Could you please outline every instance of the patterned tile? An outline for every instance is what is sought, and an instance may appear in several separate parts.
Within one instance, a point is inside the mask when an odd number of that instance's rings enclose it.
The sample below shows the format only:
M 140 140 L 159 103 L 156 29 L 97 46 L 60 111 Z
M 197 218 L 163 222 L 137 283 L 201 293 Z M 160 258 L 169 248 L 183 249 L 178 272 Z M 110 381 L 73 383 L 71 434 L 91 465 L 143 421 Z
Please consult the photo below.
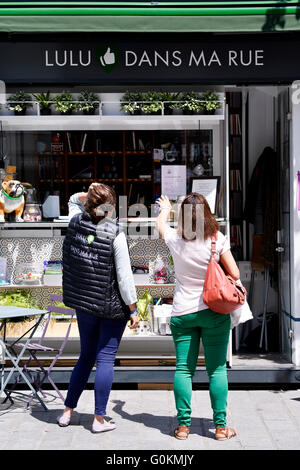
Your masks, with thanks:
M 0 251 L 0 257 L 7 257 L 7 275 L 8 279 L 14 279 L 16 267 L 21 263 L 27 262 L 28 263 L 37 262 L 42 264 L 44 260 L 61 260 L 63 239 L 62 237 L 55 237 L 51 238 L 1 238 Z M 169 259 L 170 253 L 168 248 L 162 240 L 157 239 L 132 238 L 128 237 L 128 245 L 131 262 L 134 265 L 149 266 L 149 282 L 153 281 L 153 269 L 156 258 L 160 256 L 166 265 L 168 273 L 167 283 L 174 283 L 174 277 Z M 32 297 L 44 308 L 48 305 L 48 301 L 50 293 L 57 292 L 57 289 L 45 288 L 36 288 L 31 290 Z M 161 285 L 156 287 L 151 287 L 148 290 L 154 298 L 165 297 L 172 297 L 174 288 Z M 137 292 L 138 296 L 143 295 L 145 288 L 137 288 Z

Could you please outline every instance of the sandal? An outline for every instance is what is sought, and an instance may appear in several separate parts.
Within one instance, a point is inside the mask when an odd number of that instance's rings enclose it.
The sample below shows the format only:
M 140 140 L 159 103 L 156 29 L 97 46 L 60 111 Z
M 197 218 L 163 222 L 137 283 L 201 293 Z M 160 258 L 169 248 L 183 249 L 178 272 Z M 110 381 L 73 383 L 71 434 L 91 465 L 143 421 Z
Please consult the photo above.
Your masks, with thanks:
M 235 429 L 228 427 L 221 427 L 217 426 L 216 429 L 215 436 L 217 440 L 226 440 L 236 436 L 236 432 Z
M 176 438 L 181 440 L 185 440 L 188 438 L 189 432 L 189 426 L 184 425 L 180 425 L 174 430 L 174 434 Z

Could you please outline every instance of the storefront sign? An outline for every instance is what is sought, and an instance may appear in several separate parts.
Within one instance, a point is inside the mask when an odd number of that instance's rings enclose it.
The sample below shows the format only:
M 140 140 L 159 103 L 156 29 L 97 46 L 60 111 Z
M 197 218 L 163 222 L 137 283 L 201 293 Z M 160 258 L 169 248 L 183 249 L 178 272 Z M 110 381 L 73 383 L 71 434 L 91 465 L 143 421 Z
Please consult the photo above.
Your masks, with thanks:
M 300 40 L 289 35 L 262 35 L 242 35 L 188 36 L 150 36 L 145 35 L 105 37 L 99 35 L 87 40 L 85 35 L 81 35 L 79 40 L 70 41 L 62 39 L 58 42 L 56 37 L 53 41 L 43 40 L 42 34 L 39 41 L 0 42 L 1 63 L 0 68 L 0 79 L 9 82 L 45 82 L 78 83 L 155 82 L 177 82 L 190 83 L 211 81 L 216 82 L 234 80 L 234 82 L 289 81 L 299 78 Z

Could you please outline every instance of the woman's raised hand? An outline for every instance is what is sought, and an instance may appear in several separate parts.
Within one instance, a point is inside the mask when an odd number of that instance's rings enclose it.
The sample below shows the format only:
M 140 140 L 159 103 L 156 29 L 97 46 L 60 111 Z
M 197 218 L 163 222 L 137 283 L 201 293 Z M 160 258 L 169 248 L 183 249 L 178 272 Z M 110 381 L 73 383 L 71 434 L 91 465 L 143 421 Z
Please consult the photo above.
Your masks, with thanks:
M 157 200 L 157 204 L 159 205 L 161 209 L 172 209 L 172 206 L 168 197 L 163 195 L 161 195 L 161 197 Z

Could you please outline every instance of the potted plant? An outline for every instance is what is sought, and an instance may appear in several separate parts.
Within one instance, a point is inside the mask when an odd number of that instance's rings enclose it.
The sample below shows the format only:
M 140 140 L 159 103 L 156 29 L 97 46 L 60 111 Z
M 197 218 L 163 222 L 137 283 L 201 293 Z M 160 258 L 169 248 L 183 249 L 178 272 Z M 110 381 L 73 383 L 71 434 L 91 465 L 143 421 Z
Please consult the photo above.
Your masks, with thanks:
M 164 115 L 168 115 L 172 114 L 173 110 L 176 109 L 180 109 L 181 94 L 179 93 L 161 92 L 160 94 L 160 98 L 163 103 L 164 111 Z
M 42 92 L 38 94 L 33 94 L 34 98 L 36 99 L 39 104 L 40 110 L 40 114 L 43 115 L 50 115 L 51 113 L 51 100 L 50 91 L 47 91 L 47 93 L 44 93 Z
M 200 114 L 201 110 L 202 110 L 201 105 L 201 97 L 199 93 L 191 91 L 188 91 L 182 95 L 182 100 L 180 104 L 180 108 L 183 110 L 183 114 Z
M 98 96 L 92 92 L 90 91 L 84 90 L 86 91 L 82 91 L 78 98 L 79 102 L 78 106 L 78 110 L 82 111 L 84 115 L 90 115 L 95 113 L 95 112 L 99 107 L 100 101 Z
M 139 324 L 137 333 L 141 335 L 146 335 L 150 333 L 151 332 L 150 317 L 149 310 L 151 302 L 152 304 L 153 299 L 151 295 L 150 294 L 149 295 L 147 290 L 145 290 L 144 295 L 138 299 L 137 304 L 137 305 Z
M 7 108 L 8 109 L 15 112 L 13 113 L 16 115 L 25 115 L 26 113 L 27 108 L 32 107 L 32 103 L 31 102 L 32 100 L 30 95 L 26 93 L 22 90 L 20 90 L 14 94 L 10 95 L 7 100 L 8 101 Z
M 138 92 L 134 92 L 126 91 L 123 96 L 122 96 L 120 109 L 126 113 L 127 114 L 135 115 L 136 114 L 140 114 L 141 112 L 141 108 L 142 94 Z
M 219 96 L 215 93 L 211 91 L 207 91 L 201 95 L 201 102 L 200 107 L 201 105 L 201 110 L 206 114 L 214 114 L 216 110 L 217 109 L 221 108 L 221 103 L 219 100 Z
M 143 97 L 143 101 L 141 105 L 141 109 L 144 114 L 161 114 L 163 104 L 161 100 L 161 93 L 156 91 L 148 91 Z
M 74 99 L 72 95 L 67 91 L 63 91 L 62 93 L 56 96 L 54 100 L 55 104 L 55 109 L 61 113 L 63 115 L 70 115 L 74 111 L 78 108 L 77 107 L 76 103 L 74 103 Z

